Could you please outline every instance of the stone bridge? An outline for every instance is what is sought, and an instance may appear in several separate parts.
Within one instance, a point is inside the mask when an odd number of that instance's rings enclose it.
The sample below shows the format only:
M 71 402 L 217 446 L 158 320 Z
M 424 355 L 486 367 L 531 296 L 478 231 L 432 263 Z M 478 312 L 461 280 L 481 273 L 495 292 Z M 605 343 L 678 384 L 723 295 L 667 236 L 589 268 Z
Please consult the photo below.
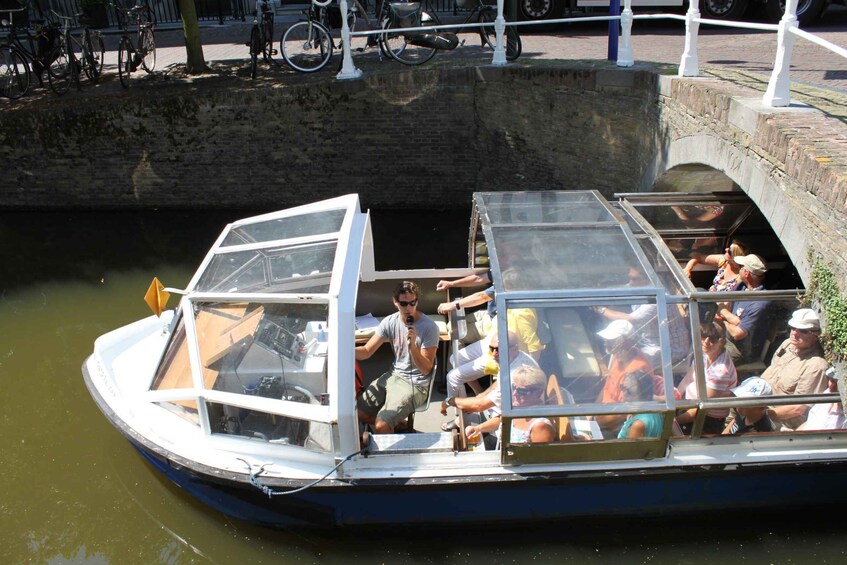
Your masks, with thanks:
M 44 208 L 221 208 L 273 209 L 349 192 L 359 192 L 366 207 L 466 207 L 475 190 L 596 189 L 608 197 L 617 192 L 652 191 L 690 164 L 708 167 L 712 173 L 708 184 L 685 189 L 713 189 L 715 180 L 744 190 L 766 215 L 804 279 L 809 275 L 809 249 L 825 257 L 840 280 L 847 280 L 847 126 L 843 120 L 806 106 L 771 110 L 760 105 L 761 93 L 726 80 L 674 77 L 667 66 L 640 64 L 626 70 L 604 61 L 587 63 L 544 61 L 500 67 L 437 67 L 369 73 L 360 81 L 325 81 L 308 76 L 290 84 L 246 83 L 225 77 L 201 83 L 168 79 L 133 85 L 133 92 L 36 100 L 24 105 L 0 106 L 0 205 L 7 209 Z

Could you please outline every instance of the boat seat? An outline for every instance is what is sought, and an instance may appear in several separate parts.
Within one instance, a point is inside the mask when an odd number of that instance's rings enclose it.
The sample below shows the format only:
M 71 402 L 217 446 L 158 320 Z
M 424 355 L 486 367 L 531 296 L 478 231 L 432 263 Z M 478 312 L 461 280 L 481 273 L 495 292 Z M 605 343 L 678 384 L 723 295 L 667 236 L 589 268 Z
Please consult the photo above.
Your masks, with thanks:
M 417 407 L 413 413 L 408 416 L 408 428 L 410 431 L 414 429 L 414 421 L 415 413 L 420 412 L 426 412 L 429 408 L 436 379 L 438 366 L 436 357 L 431 373 L 430 371 L 429 387 L 425 403 Z

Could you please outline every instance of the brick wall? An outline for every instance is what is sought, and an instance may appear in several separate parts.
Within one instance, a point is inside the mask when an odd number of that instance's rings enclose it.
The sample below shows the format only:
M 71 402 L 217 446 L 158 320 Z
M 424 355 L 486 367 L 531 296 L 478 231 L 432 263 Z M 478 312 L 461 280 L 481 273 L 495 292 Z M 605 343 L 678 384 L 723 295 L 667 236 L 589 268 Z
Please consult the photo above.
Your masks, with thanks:
M 8 107 L 0 113 L 0 160 L 16 165 L 1 172 L 0 206 L 7 208 L 276 208 L 357 191 L 366 207 L 443 207 L 467 203 L 475 190 L 597 189 L 606 195 L 631 189 L 655 149 L 655 76 L 651 73 L 611 69 L 598 72 L 590 68 L 439 68 L 435 66 L 369 76 L 355 81 L 313 81 L 285 88 L 240 86 L 197 88 L 187 84 L 131 92 L 120 96 L 77 97 L 31 110 Z

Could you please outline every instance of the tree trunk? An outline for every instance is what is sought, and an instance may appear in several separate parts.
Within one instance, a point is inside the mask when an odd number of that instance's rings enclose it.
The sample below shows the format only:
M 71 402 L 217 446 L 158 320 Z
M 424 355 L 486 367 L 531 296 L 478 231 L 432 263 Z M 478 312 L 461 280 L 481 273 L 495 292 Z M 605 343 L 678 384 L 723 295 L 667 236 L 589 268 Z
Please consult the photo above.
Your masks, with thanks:
M 178 0 L 178 5 L 180 10 L 183 27 L 186 50 L 186 70 L 188 74 L 201 74 L 207 69 L 200 38 L 198 22 L 194 0 Z

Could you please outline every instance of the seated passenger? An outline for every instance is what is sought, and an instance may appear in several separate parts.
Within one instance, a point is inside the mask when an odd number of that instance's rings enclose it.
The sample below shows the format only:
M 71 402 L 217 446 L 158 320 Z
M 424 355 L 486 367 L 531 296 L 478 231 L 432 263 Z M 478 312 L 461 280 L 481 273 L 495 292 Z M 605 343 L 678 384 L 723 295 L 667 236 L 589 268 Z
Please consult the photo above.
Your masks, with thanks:
M 805 308 L 794 312 L 788 323 L 790 327 L 790 337 L 783 342 L 776 351 L 769 366 L 761 376 L 772 386 L 774 395 L 799 395 L 823 393 L 827 388 L 826 371 L 828 367 L 819 339 L 820 331 L 820 319 L 813 310 Z M 811 405 L 805 404 L 775 406 L 769 410 L 770 419 L 784 429 L 794 430 L 804 422 Z
M 393 302 L 398 311 L 382 320 L 375 333 L 366 344 L 355 348 L 355 360 L 360 361 L 370 358 L 383 343 L 390 342 L 395 356 L 392 370 L 370 383 L 357 399 L 358 420 L 374 426 L 375 433 L 393 433 L 398 424 L 426 402 L 428 398 L 430 381 L 439 340 L 438 325 L 425 315 L 417 311 L 417 304 L 420 293 L 417 283 L 403 280 L 393 291 Z
M 847 417 L 845 417 L 844 409 L 841 402 L 832 402 L 834 403 L 817 404 L 813 405 L 808 414 L 807 420 L 796 429 L 798 430 L 824 430 L 847 429 Z M 838 393 L 838 382 L 835 372 L 832 370 L 827 372 L 828 382 L 827 392 L 832 393 Z
M 767 414 L 767 406 L 755 406 L 753 407 L 739 407 L 735 409 L 735 415 L 729 422 L 724 430 L 723 434 L 737 435 L 752 432 L 771 432 L 777 430 Z M 757 377 L 750 377 L 732 390 L 733 395 L 740 398 L 749 398 L 772 395 L 772 388 L 764 379 Z
M 477 395 L 481 392 L 481 387 L 476 381 L 483 376 L 486 362 L 485 354 L 489 351 L 491 336 L 496 333 L 497 317 L 493 312 L 491 322 L 491 328 L 486 331 L 486 337 L 459 350 L 456 356 L 458 363 L 446 376 L 448 398 L 455 396 L 466 396 L 464 384 L 468 384 Z M 515 341 L 520 351 L 531 357 L 536 365 L 541 353 L 545 347 L 537 334 L 538 322 L 535 310 L 531 308 L 518 308 L 507 310 L 507 329 L 518 337 Z M 486 302 L 493 306 L 494 286 L 457 301 L 439 304 L 438 313 L 445 314 L 455 311 L 459 307 L 468 307 Z M 455 361 L 451 357 L 451 365 Z
M 715 320 L 724 324 L 728 339 L 726 348 L 736 366 L 757 361 L 767 337 L 768 322 L 767 314 L 770 304 L 768 300 L 755 300 L 753 301 L 737 301 L 731 305 L 724 304 L 718 309 Z M 765 289 L 764 282 L 767 269 L 763 260 L 757 255 L 738 256 L 734 261 L 741 266 L 740 273 L 743 283 L 735 290 L 753 291 Z
M 703 352 L 703 361 L 706 385 L 706 397 L 710 399 L 731 396 L 731 389 L 737 385 L 737 374 L 734 364 L 725 350 L 725 331 L 722 325 L 716 322 L 712 322 L 700 326 L 700 334 Z M 709 410 L 704 422 L 703 433 L 712 434 L 721 434 L 725 427 L 725 421 L 729 414 L 729 409 L 722 409 L 718 408 Z M 695 377 L 695 369 L 693 363 L 680 385 L 684 390 L 685 398 L 693 400 L 699 399 Z M 690 434 L 693 421 L 697 413 L 697 408 L 692 408 L 677 415 L 677 420 L 684 434 Z
M 661 437 L 664 419 L 662 413 L 641 413 L 628 416 L 616 437 L 620 439 L 629 439 L 647 437 Z M 620 386 L 624 402 L 630 402 L 649 401 L 653 399 L 654 385 L 654 375 L 641 371 L 633 371 L 625 375 Z
M 661 351 L 659 339 L 659 327 L 657 317 L 657 304 L 648 303 L 646 304 L 633 304 L 628 312 L 606 307 L 596 307 L 592 308 L 605 320 L 625 320 L 631 322 L 640 338 L 640 347 L 651 359 L 657 367 Z M 671 356 L 673 365 L 686 359 L 691 351 L 690 332 L 687 321 L 680 312 L 679 307 L 675 304 L 669 304 L 666 308 L 670 341 Z M 628 281 L 627 286 L 636 287 L 650 286 L 650 281 L 641 270 L 631 267 L 628 271 Z
M 547 377 L 541 369 L 537 367 L 520 366 L 511 373 L 512 403 L 513 407 L 524 407 L 544 405 L 547 401 L 546 396 Z M 557 440 L 555 424 L 549 419 L 542 417 L 540 418 L 516 418 L 511 421 L 510 443 L 545 443 Z
M 447 406 L 454 406 L 466 412 L 480 412 L 496 404 L 496 415 L 500 415 L 500 390 L 498 385 L 494 392 L 490 388 L 484 392 L 473 397 L 466 397 L 464 389 L 464 383 L 460 381 L 461 371 L 454 370 L 447 374 L 448 392 L 447 397 L 442 403 L 441 414 L 447 415 Z M 509 332 L 509 361 L 508 365 L 510 372 L 521 366 L 538 366 L 533 359 L 518 349 L 516 336 L 513 332 Z M 500 353 L 498 336 L 493 334 L 489 346 L 489 356 L 485 356 L 485 362 L 482 373 L 496 376 L 500 370 Z M 450 431 L 459 427 L 458 419 L 441 425 L 442 431 Z M 491 404 L 479 409 L 480 398 L 491 396 Z M 451 380 L 451 376 L 458 376 Z
M 484 338 L 490 330 L 492 317 L 495 313 L 494 303 L 490 302 L 493 296 L 493 288 L 489 286 L 493 282 L 490 270 L 472 274 L 452 281 L 441 280 L 437 283 L 436 290 L 441 291 L 453 288 L 462 288 L 488 285 L 490 288 L 455 300 L 453 302 L 440 304 L 437 311 L 443 315 L 456 310 L 460 307 L 465 308 L 472 308 L 481 304 L 488 303 L 486 308 L 466 313 L 467 334 L 458 340 L 464 345 L 468 345 Z M 489 289 L 492 294 L 488 294 Z
M 604 329 L 596 333 L 603 339 L 606 353 L 610 356 L 605 384 L 597 400 L 600 403 L 617 403 L 623 401 L 623 396 L 621 387 L 625 374 L 640 371 L 650 374 L 652 370 L 652 363 L 638 347 L 634 326 L 627 320 L 615 320 Z M 611 437 L 617 434 L 626 417 L 625 413 L 618 415 L 613 414 L 594 417 L 606 437 Z M 664 395 L 664 389 L 661 377 L 654 377 L 654 395 Z
M 705 255 L 701 253 L 691 253 L 692 257 L 683 270 L 690 280 L 692 271 L 698 263 L 712 265 L 717 267 L 717 272 L 709 289 L 714 292 L 731 291 L 736 290 L 743 282 L 740 276 L 740 266 L 735 262 L 734 257 L 747 255 L 747 249 L 735 239 L 723 254 Z

